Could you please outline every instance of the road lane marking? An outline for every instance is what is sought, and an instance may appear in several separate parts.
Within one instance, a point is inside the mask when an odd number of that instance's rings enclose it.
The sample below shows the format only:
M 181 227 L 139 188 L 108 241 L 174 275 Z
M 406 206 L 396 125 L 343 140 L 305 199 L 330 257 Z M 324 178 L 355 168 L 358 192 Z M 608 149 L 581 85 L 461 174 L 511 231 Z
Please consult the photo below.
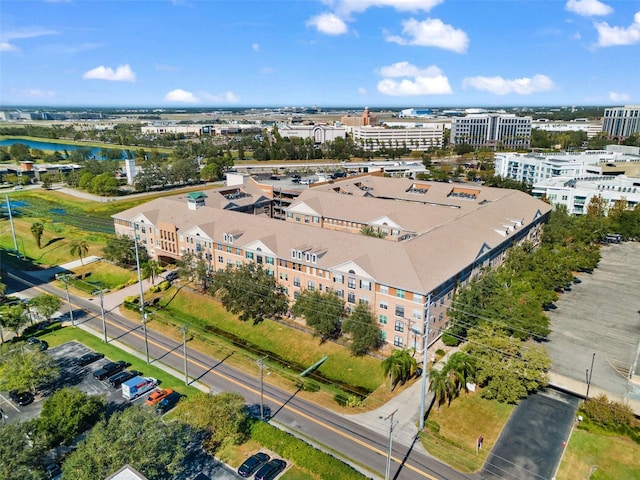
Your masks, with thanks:
M 384 457 L 387 457 L 388 453 L 332 426 L 284 403 L 283 408 L 312 422 L 348 440 Z M 239 387 L 256 395 L 260 395 L 259 391 L 248 386 L 228 376 L 213 369 L 209 366 L 191 358 L 187 358 L 190 363 L 203 369 L 208 373 L 211 373 Z M 439 480 L 439 479 L 411 465 L 396 457 L 391 456 L 392 460 L 399 465 L 409 469 L 418 474 L 430 480 Z M 132 330 L 110 320 L 105 318 L 106 322 L 126 333 L 134 335 L 141 340 L 145 338 L 137 332 L 137 328 Z M 181 359 L 184 358 L 182 354 L 159 343 L 149 339 L 148 342 L 165 352 Z M 83 311 L 94 318 L 101 318 L 98 314 L 88 311 L 83 307 L 72 302 L 71 305 Z M 280 403 L 276 399 L 266 394 L 262 396 L 276 404 Z M 48 292 L 37 286 L 31 287 L 48 294 Z M 19 278 L 17 279 L 29 285 L 30 283 Z

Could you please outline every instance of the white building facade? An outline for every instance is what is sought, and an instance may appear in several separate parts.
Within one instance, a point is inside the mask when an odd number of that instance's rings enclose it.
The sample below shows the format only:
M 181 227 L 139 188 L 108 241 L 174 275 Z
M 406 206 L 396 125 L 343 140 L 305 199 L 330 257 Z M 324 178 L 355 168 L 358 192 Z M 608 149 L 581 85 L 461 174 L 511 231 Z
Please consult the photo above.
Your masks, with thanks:
M 450 143 L 454 145 L 461 144 L 468 144 L 476 148 L 488 147 L 493 148 L 528 148 L 530 144 L 532 117 L 519 117 L 513 114 L 491 114 L 474 114 L 452 119 L 451 128 Z
M 534 184 L 532 195 L 540 199 L 544 198 L 556 205 L 564 205 L 567 209 L 568 213 L 578 215 L 586 214 L 588 205 L 594 197 L 602 196 L 608 209 L 612 207 L 618 202 L 625 201 L 627 209 L 634 209 L 640 201 L 640 179 L 623 176 L 584 175 L 572 178 L 564 177 L 553 178 Z
M 640 133 L 640 105 L 629 105 L 622 107 L 605 109 L 602 130 L 611 138 L 615 138 L 622 139 L 630 136 L 635 133 Z
M 381 148 L 400 148 L 405 147 L 412 150 L 419 151 L 425 151 L 431 148 L 441 148 L 444 140 L 444 124 L 440 122 L 425 123 L 415 127 L 399 128 L 392 128 L 373 126 L 353 127 L 352 132 L 354 143 L 358 145 L 367 151 L 375 151 Z

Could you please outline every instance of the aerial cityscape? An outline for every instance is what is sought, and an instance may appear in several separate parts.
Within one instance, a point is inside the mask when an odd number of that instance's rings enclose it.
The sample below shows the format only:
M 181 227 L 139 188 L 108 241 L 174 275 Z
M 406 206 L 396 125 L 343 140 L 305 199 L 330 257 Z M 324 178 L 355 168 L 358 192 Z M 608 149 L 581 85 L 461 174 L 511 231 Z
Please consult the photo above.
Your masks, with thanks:
M 566 0 L 549 2 L 426 0 L 147 1 L 7 0 L 0 9 L 0 479 L 143 480 L 276 480 L 516 480 L 640 479 L 640 118 L 640 87 L 632 68 L 640 50 L 640 3 L 626 1 Z

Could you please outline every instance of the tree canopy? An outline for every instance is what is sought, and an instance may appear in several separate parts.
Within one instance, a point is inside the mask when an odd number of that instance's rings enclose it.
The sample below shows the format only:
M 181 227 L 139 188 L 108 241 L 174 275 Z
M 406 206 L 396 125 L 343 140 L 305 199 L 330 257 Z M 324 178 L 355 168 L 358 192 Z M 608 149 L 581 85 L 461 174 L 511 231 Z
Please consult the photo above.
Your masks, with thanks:
M 264 319 L 283 315 L 288 310 L 288 299 L 277 282 L 274 276 L 261 266 L 253 263 L 248 263 L 238 267 L 229 265 L 226 270 L 214 274 L 210 294 L 217 296 L 228 311 L 239 316 L 240 320 L 245 321 L 251 320 L 256 324 Z
M 344 302 L 336 293 L 332 291 L 324 293 L 316 290 L 304 290 L 298 297 L 293 307 L 293 313 L 297 316 L 305 318 L 307 326 L 311 327 L 314 331 L 314 335 L 320 337 L 322 341 L 338 338 L 341 334 L 342 319 L 344 314 Z
M 29 437 L 30 429 L 28 425 L 23 423 L 12 423 L 4 425 L 0 428 L 0 478 L 10 480 L 42 480 L 44 477 L 41 465 L 41 460 L 44 450 L 40 445 L 31 441 Z
M 7 391 L 13 390 L 34 392 L 40 387 L 52 381 L 58 377 L 59 373 L 59 368 L 55 361 L 51 356 L 37 349 L 29 348 L 23 343 L 19 344 L 4 344 L 2 348 L 3 352 L 0 356 L 0 390 Z
M 379 348 L 383 343 L 380 329 L 377 323 L 376 319 L 368 305 L 360 301 L 353 311 L 343 323 L 343 331 L 349 335 L 350 339 L 350 343 L 349 347 L 352 353 L 357 356 L 366 354 L 371 350 Z

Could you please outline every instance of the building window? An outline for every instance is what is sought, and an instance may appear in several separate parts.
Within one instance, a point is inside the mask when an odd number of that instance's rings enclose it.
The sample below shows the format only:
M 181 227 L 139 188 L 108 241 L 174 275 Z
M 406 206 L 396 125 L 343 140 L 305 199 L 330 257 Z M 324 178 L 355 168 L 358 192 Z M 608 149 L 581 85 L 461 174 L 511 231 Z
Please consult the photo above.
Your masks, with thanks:
M 355 289 L 356 287 L 356 282 L 355 278 L 349 277 L 348 280 L 348 288 Z
M 308 281 L 308 285 L 307 286 L 308 290 L 313 291 L 315 290 L 315 282 L 313 281 Z
M 394 336 L 394 343 L 393 341 L 394 346 L 398 347 L 402 347 L 403 345 L 403 340 L 401 336 Z
M 388 321 L 387 316 L 385 315 L 380 315 L 379 318 L 379 323 L 386 325 Z
M 386 332 L 382 331 L 380 332 L 382 341 L 386 341 Z
M 379 290 L 381 294 L 387 294 L 389 293 L 388 286 L 382 285 L 380 285 Z
M 397 288 L 396 293 L 397 298 L 405 299 L 405 291 Z
M 371 282 L 363 280 L 361 280 L 360 283 L 360 288 L 364 290 L 371 290 Z
M 300 278 L 298 277 L 294 277 L 293 283 L 295 287 L 300 287 Z
M 356 298 L 355 293 L 352 292 L 348 292 L 348 296 L 347 300 L 349 304 L 350 303 L 355 304 L 356 302 Z
M 270 265 L 274 265 L 274 258 L 272 257 L 265 257 L 265 263 Z
M 246 252 L 246 258 L 249 259 L 253 260 L 254 258 L 254 253 L 252 252 Z
M 218 256 L 218 261 L 219 263 L 223 263 L 224 261 L 223 257 L 222 256 Z
M 340 289 L 336 289 L 338 290 L 335 290 L 336 295 L 340 298 L 344 298 L 344 291 Z
M 422 318 L 422 314 L 420 310 L 413 310 L 412 314 L 412 318 L 417 320 L 421 320 Z
M 413 301 L 416 303 L 424 303 L 424 296 L 420 294 L 416 294 L 414 293 L 413 297 Z
M 395 310 L 395 315 L 399 317 L 404 318 L 404 306 L 400 305 L 396 305 Z
M 238 268 L 242 266 L 242 262 L 239 260 L 237 260 L 236 263 L 236 267 Z
M 335 275 L 334 276 L 334 282 L 337 283 L 343 284 L 344 283 L 344 279 L 343 275 L 337 274 Z
M 404 322 L 402 321 L 396 320 L 394 330 L 397 332 L 403 332 L 404 330 Z
M 388 305 L 386 301 L 381 301 L 379 304 L 379 308 L 382 309 L 386 310 L 388 309 Z

